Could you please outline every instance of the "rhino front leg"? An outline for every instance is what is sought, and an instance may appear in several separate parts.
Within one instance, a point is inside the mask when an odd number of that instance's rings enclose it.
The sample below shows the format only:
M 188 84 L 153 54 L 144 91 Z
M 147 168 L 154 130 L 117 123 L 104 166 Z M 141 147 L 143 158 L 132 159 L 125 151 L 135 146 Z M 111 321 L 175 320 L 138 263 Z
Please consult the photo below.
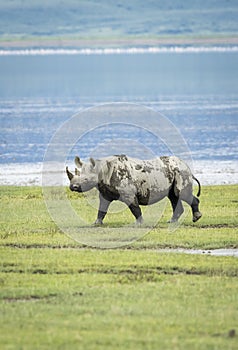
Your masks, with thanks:
M 97 218 L 95 222 L 95 224 L 103 225 L 103 220 L 107 213 L 109 205 L 110 205 L 111 201 L 108 200 L 103 197 L 100 192 L 99 198 L 100 202 L 99 204 L 99 208 Z
M 135 204 L 131 204 L 130 203 L 129 208 L 134 216 L 135 216 L 136 220 L 137 225 L 138 224 L 142 224 L 143 223 L 143 219 L 141 210 L 139 206 L 140 205 Z

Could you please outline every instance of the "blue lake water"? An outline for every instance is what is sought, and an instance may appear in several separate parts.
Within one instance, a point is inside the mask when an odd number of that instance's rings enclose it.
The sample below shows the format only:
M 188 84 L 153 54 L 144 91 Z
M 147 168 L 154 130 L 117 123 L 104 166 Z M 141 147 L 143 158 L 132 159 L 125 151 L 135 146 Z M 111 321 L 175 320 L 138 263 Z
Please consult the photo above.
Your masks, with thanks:
M 29 163 L 42 162 L 47 146 L 57 129 L 73 115 L 84 108 L 107 102 L 133 102 L 154 108 L 170 119 L 186 141 L 194 159 L 212 161 L 238 161 L 238 51 L 210 52 L 201 50 L 200 52 L 167 52 L 123 54 L 86 54 L 16 55 L 0 55 L 0 118 L 1 122 L 0 143 L 0 164 Z M 94 134 L 81 145 L 81 157 L 86 159 L 105 136 L 105 131 Z M 136 132 L 131 138 L 138 138 Z M 110 129 L 108 129 L 108 138 L 110 138 Z M 162 147 L 160 152 L 167 152 Z

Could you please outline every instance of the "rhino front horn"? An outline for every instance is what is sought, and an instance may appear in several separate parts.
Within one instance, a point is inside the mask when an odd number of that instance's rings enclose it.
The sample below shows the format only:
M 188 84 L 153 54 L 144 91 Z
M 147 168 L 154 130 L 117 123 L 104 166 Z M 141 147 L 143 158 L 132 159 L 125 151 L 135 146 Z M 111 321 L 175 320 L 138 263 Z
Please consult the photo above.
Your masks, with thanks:
M 68 170 L 68 167 L 66 167 L 66 172 L 69 179 L 70 181 L 72 179 L 74 175 Z

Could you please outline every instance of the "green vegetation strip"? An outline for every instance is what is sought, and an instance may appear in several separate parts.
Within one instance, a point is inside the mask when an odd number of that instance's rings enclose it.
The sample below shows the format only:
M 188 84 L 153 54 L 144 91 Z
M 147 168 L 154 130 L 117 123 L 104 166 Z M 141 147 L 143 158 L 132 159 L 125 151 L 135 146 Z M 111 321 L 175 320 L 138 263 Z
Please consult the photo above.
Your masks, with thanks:
M 200 222 L 193 224 L 189 214 L 181 225 L 175 232 L 169 232 L 166 223 L 172 211 L 168 205 L 157 226 L 142 239 L 123 249 L 105 250 L 91 249 L 78 244 L 60 232 L 49 216 L 44 203 L 40 188 L 1 187 L 0 276 L 0 349 L 182 349 L 236 349 L 238 337 L 238 259 L 234 257 L 217 257 L 205 255 L 190 255 L 175 253 L 160 253 L 157 249 L 162 247 L 211 248 L 237 247 L 237 186 L 219 186 L 215 187 L 204 187 L 201 199 L 201 209 L 204 215 Z M 123 223 L 121 214 L 108 216 L 106 227 L 110 230 L 111 225 L 119 225 Z M 80 209 L 81 198 L 68 194 L 76 209 Z M 96 210 L 87 206 L 85 212 L 93 222 Z M 129 223 L 133 219 L 128 211 L 126 218 Z
M 203 216 L 196 224 L 192 223 L 190 209 L 187 207 L 187 214 L 182 223 L 176 231 L 169 231 L 167 221 L 171 218 L 172 211 L 169 203 L 166 198 L 167 205 L 162 217 L 155 228 L 149 226 L 149 222 L 144 222 L 148 227 L 149 233 L 140 240 L 129 246 L 130 249 L 157 249 L 166 248 L 207 249 L 230 248 L 238 248 L 238 201 L 237 197 L 238 189 L 238 185 L 233 185 L 229 186 L 223 186 L 203 187 L 200 206 Z M 79 247 L 80 245 L 62 233 L 57 226 L 51 219 L 47 210 L 42 193 L 41 188 L 37 187 L 3 187 L 0 187 L 1 210 L 0 217 L 1 226 L 0 235 L 0 246 L 9 246 L 27 248 L 38 248 Z M 97 214 L 97 208 L 93 207 L 77 193 L 73 193 L 66 189 L 68 197 L 76 211 L 88 221 L 89 225 L 94 222 Z M 105 219 L 105 226 L 110 233 L 110 227 L 122 227 L 126 224 L 133 224 L 134 220 L 129 210 L 124 210 L 123 212 L 113 213 L 107 215 Z M 152 206 L 142 208 L 152 215 L 156 215 L 162 210 L 158 207 L 161 202 Z M 132 227 L 131 230 L 138 230 L 141 228 Z M 87 226 L 83 229 L 87 232 Z

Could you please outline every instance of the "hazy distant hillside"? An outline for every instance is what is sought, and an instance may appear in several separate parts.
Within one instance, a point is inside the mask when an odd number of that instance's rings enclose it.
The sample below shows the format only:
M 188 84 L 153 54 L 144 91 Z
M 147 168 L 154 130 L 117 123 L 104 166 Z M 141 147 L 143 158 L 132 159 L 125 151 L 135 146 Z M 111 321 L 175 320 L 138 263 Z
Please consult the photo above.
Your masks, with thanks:
M 109 37 L 113 38 L 133 36 L 146 37 L 162 36 L 221 35 L 231 35 L 238 32 L 238 0 L 232 0 L 138 0 L 43 0 L 0 0 L 0 36 L 2 40 L 11 38 L 20 39 L 30 37 L 55 37 L 102 38 Z

